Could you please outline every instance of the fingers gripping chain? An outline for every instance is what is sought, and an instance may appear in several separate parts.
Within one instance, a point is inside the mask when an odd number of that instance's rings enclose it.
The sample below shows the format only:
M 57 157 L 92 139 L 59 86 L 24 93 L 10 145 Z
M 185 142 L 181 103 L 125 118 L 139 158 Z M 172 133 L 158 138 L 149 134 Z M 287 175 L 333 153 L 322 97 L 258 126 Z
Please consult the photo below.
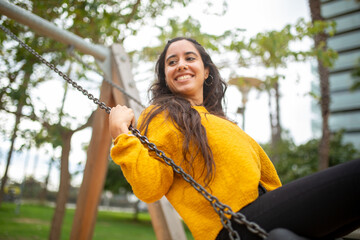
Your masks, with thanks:
M 257 224 L 253 222 L 248 221 L 244 215 L 238 212 L 233 212 L 230 207 L 220 202 L 216 197 L 211 194 L 202 186 L 194 180 L 192 176 L 186 173 L 180 166 L 176 165 L 171 158 L 167 157 L 165 153 L 157 148 L 155 144 L 150 142 L 146 136 L 140 134 L 139 130 L 134 128 L 130 125 L 129 129 L 137 138 L 160 158 L 164 160 L 167 165 L 171 166 L 174 171 L 182 176 L 184 180 L 188 182 L 212 205 L 215 211 L 219 216 L 223 227 L 228 230 L 230 239 L 234 240 L 235 239 L 240 240 L 239 234 L 232 228 L 230 218 L 232 218 L 237 223 L 245 225 L 249 231 L 259 236 L 264 239 L 268 236 L 268 233 Z M 111 108 L 90 93 L 71 79 L 52 64 L 48 62 L 33 49 L 18 38 L 8 29 L 0 24 L 0 28 L 23 47 L 60 76 L 66 81 L 79 91 L 81 92 L 102 109 L 106 110 L 106 113 L 110 114 Z

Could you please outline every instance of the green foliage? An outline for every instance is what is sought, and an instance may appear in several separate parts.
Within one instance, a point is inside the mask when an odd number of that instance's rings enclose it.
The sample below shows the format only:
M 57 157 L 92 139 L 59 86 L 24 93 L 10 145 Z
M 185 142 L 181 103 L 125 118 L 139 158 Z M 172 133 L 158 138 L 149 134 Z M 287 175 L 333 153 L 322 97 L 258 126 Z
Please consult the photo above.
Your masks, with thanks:
M 307 93 L 309 94 L 307 95 L 310 95 L 319 105 L 320 103 L 321 95 L 320 97 L 319 93 L 313 92 L 315 91 L 311 91 Z
M 350 88 L 350 90 L 354 91 L 355 90 L 360 89 L 360 57 L 357 62 L 357 66 L 356 64 L 355 68 L 352 73 L 353 80 L 353 84 Z
M 115 194 L 119 194 L 119 191 L 123 191 L 132 193 L 132 189 L 130 185 L 126 180 L 121 170 L 120 166 L 116 164 L 111 160 L 110 160 L 108 165 L 108 169 L 105 181 L 104 188 L 106 190 L 108 190 Z
M 291 48 L 291 44 L 298 42 L 307 37 L 313 38 L 316 34 L 324 34 L 333 35 L 336 27 L 335 22 L 323 21 L 307 22 L 303 19 L 299 19 L 294 25 L 289 24 L 278 31 L 271 31 L 260 33 L 248 40 L 243 37 L 241 38 L 242 29 L 237 29 L 232 32 L 227 32 L 223 35 L 231 39 L 230 43 L 226 44 L 226 48 L 237 53 L 238 53 L 238 62 L 240 66 L 262 65 L 266 68 L 271 68 L 276 69 L 280 67 L 286 67 L 287 61 L 304 61 L 310 58 L 316 57 L 320 59 L 326 67 L 332 67 L 337 57 L 337 53 L 333 50 L 326 47 L 326 43 L 322 43 L 316 48 L 305 50 L 297 50 Z
M 322 64 L 326 67 L 332 68 L 334 65 L 335 61 L 338 57 L 338 55 L 336 51 L 332 49 L 328 48 L 326 48 L 326 43 L 323 42 L 319 44 L 318 47 L 314 49 L 313 55 L 322 62 Z
M 285 77 L 279 73 L 279 68 L 286 68 L 287 63 L 291 61 L 295 62 L 299 62 L 314 58 L 319 59 L 325 67 L 332 67 L 338 55 L 334 50 L 327 48 L 325 42 L 320 43 L 317 47 L 313 47 L 306 49 L 294 49 L 294 46 L 305 38 L 313 38 L 321 34 L 334 34 L 335 23 L 325 21 L 305 22 L 304 19 L 300 19 L 293 25 L 288 24 L 280 30 L 276 30 L 260 33 L 248 40 L 241 36 L 241 30 L 238 29 L 233 32 L 226 32 L 225 37 L 231 39 L 230 43 L 225 44 L 227 49 L 236 53 L 238 58 L 238 65 L 241 67 L 248 67 L 260 65 L 269 70 L 267 75 L 263 77 L 265 87 L 259 90 L 266 90 L 269 96 L 269 107 L 274 101 L 275 107 L 270 109 L 271 130 L 272 142 L 275 146 L 280 139 L 281 127 L 279 121 L 274 119 L 279 119 L 280 113 L 279 99 L 281 95 L 279 91 L 279 81 Z M 232 76 L 237 78 L 240 76 Z
M 239 40 L 239 36 L 242 34 L 240 28 L 233 33 L 226 33 L 226 35 L 229 35 L 232 40 L 229 44 L 226 45 L 227 49 L 237 52 L 239 59 L 238 63 L 242 66 L 247 66 L 256 65 L 260 64 L 267 68 L 273 68 L 284 67 L 288 59 L 292 56 L 298 54 L 290 49 L 290 43 L 297 40 L 296 36 L 292 34 L 292 25 L 286 25 L 282 30 L 278 31 L 271 31 L 260 33 L 253 37 L 248 40 L 248 41 L 243 38 Z
M 260 63 L 264 65 L 267 68 L 271 67 L 273 68 L 284 67 L 287 58 L 295 54 L 290 49 L 289 45 L 291 41 L 295 40 L 295 36 L 292 35 L 290 31 L 292 26 L 287 25 L 280 31 L 273 31 L 261 33 L 258 33 L 254 38 L 250 39 L 249 45 L 249 50 L 252 56 L 260 58 Z
M 264 150 L 269 154 L 270 160 L 274 155 L 278 156 L 278 161 L 274 163 L 281 180 L 285 183 L 292 181 L 298 178 L 303 177 L 318 171 L 318 149 L 320 141 L 319 139 L 312 139 L 305 143 L 298 146 L 295 145 L 291 138 L 287 137 L 279 143 L 277 149 L 272 148 L 271 144 L 267 144 L 263 145 Z M 360 152 L 350 143 L 343 143 L 343 132 L 340 131 L 333 134 L 330 141 L 330 155 L 329 166 L 332 166 L 349 161 L 354 159 L 360 157 Z
M 330 147 L 329 167 L 330 166 L 332 166 L 352 160 L 360 157 L 360 152 L 356 149 L 352 143 L 344 143 L 343 140 L 343 135 L 344 131 L 342 130 L 335 133 L 331 136 Z
M 0 92 L 1 102 L 0 109 L 9 112 L 15 112 L 14 107 L 22 105 L 23 111 L 17 114 L 22 114 L 26 112 L 31 114 L 30 120 L 35 120 L 35 113 L 40 110 L 35 110 L 34 101 L 31 95 L 32 89 L 36 87 L 46 79 L 49 79 L 48 71 L 36 71 L 40 65 L 39 61 L 25 49 L 21 47 L 2 31 L 0 31 L 0 41 L 3 46 L 2 51 L 3 54 L 0 58 L 0 63 L 2 66 L 0 69 L 0 75 L 2 80 L 0 84 L 1 91 Z M 52 63 L 64 64 L 64 51 L 60 51 L 65 48 L 65 46 L 53 40 L 37 35 L 26 27 L 14 21 L 3 16 L 0 21 L 1 24 L 8 28 L 19 38 L 45 58 Z M 30 1 L 15 1 L 11 2 L 27 10 L 31 10 L 32 5 Z M 28 129 L 20 129 L 18 135 L 24 138 L 38 135 Z M 44 138 L 37 138 L 33 138 L 38 146 L 43 143 Z M 47 16 L 50 21 L 57 17 L 50 14 Z M 25 140 L 25 142 L 31 143 L 27 147 L 32 145 L 33 140 Z M 36 10 L 42 10 L 44 6 L 41 7 Z
M 133 53 L 139 58 L 145 61 L 156 61 L 167 42 L 169 40 L 176 37 L 187 37 L 196 39 L 206 49 L 214 51 L 219 51 L 220 46 L 221 46 L 218 40 L 223 36 L 220 36 L 203 33 L 201 30 L 201 25 L 199 21 L 195 19 L 190 16 L 181 23 L 179 17 L 170 18 L 165 26 L 155 26 L 160 30 L 160 34 L 158 35 L 159 45 L 155 46 L 144 47 L 141 51 Z
M 330 36 L 330 37 L 334 35 L 336 31 L 336 21 L 322 21 L 318 20 L 313 22 L 305 22 L 304 19 L 300 19 L 297 23 L 296 26 L 297 38 L 302 39 L 308 37 L 316 39 L 321 35 L 326 36 Z M 338 57 L 338 55 L 336 51 L 330 48 L 328 48 L 326 42 L 322 41 L 317 45 L 313 47 L 308 51 L 303 53 L 305 58 L 312 58 L 314 57 L 321 61 L 324 66 L 329 68 L 333 67 L 335 62 Z
M 92 43 L 110 45 L 115 42 L 121 43 L 127 37 L 131 35 L 135 35 L 140 28 L 150 19 L 160 16 L 164 10 L 169 8 L 188 4 L 191 0 L 172 0 L 166 1 L 158 0 L 142 1 L 136 0 L 125 1 L 109 0 L 87 1 L 77 1 L 67 0 L 61 2 L 53 0 L 48 1 L 33 1 L 33 12 L 38 15 L 46 19 L 53 18 L 66 19 L 65 25 L 63 23 L 63 28 L 67 29 L 77 35 L 89 39 Z

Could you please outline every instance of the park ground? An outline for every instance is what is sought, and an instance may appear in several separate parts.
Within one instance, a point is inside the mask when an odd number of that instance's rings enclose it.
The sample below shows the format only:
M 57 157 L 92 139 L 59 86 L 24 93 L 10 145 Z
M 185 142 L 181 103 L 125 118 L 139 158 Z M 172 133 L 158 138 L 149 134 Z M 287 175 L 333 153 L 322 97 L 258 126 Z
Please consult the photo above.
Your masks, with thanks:
M 50 206 L 30 203 L 25 203 L 20 205 L 4 202 L 0 208 L 0 240 L 46 240 L 48 239 L 54 208 Z M 140 213 L 136 221 L 132 213 L 126 212 L 102 210 L 100 209 L 98 214 L 94 231 L 93 240 L 110 240 L 114 239 L 129 240 L 157 240 L 152 226 L 150 217 L 148 213 Z M 70 235 L 75 210 L 71 208 L 66 210 L 66 214 L 63 225 L 62 230 L 61 240 L 68 240 Z M 186 228 L 187 239 L 193 239 L 189 231 Z

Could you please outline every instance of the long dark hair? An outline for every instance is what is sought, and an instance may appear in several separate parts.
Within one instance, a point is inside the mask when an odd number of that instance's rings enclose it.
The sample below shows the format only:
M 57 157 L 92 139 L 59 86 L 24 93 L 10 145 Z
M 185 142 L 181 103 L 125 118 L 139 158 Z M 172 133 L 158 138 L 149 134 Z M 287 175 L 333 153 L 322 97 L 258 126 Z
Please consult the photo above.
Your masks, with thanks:
M 166 84 L 165 75 L 165 57 L 168 49 L 171 44 L 177 41 L 186 40 L 192 43 L 200 54 L 204 67 L 209 69 L 209 76 L 206 80 L 207 84 L 203 85 L 203 105 L 210 113 L 226 119 L 222 106 L 225 92 L 227 87 L 225 82 L 221 78 L 217 68 L 204 48 L 194 39 L 182 37 L 178 37 L 168 41 L 163 51 L 160 55 L 156 64 L 155 69 L 157 78 L 150 88 L 151 98 L 150 103 L 155 106 L 145 117 L 139 129 L 146 134 L 149 123 L 155 116 L 163 111 L 167 113 L 178 129 L 184 136 L 182 153 L 185 163 L 188 163 L 187 169 L 194 178 L 200 176 L 194 176 L 193 162 L 200 151 L 204 160 L 204 167 L 200 175 L 201 177 L 205 172 L 205 184 L 208 185 L 213 177 L 215 169 L 215 165 L 212 152 L 209 146 L 205 129 L 201 123 L 201 118 L 198 112 L 192 108 L 191 103 L 183 97 L 171 92 L 169 88 Z M 196 145 L 196 151 L 192 153 L 189 150 L 189 143 Z

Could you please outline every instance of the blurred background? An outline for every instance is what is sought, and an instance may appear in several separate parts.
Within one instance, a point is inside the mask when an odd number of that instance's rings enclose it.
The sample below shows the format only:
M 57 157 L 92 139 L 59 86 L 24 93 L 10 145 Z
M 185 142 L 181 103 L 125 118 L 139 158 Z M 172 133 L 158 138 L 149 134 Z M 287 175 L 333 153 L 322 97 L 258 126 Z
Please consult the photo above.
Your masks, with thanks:
M 283 183 L 289 182 L 295 179 L 360 156 L 360 2 L 356 0 L 254 0 L 250 1 L 238 0 L 147 0 L 37 1 L 15 0 L 6 2 L 18 6 L 78 36 L 87 42 L 108 48 L 119 43 L 130 57 L 132 81 L 138 92 L 138 100 L 144 107 L 149 105 L 148 89 L 155 77 L 154 66 L 158 56 L 168 40 L 177 36 L 192 37 L 202 44 L 209 53 L 228 85 L 224 106 L 228 118 L 237 122 L 241 128 L 262 145 L 275 165 Z M 67 191 L 67 209 L 74 209 L 82 181 L 92 129 L 90 118 L 97 106 L 23 48 L 8 35 L 0 30 L 0 99 L 0 176 L 1 180 L 0 213 L 6 218 L 14 217 L 15 221 L 8 225 L 0 218 L 0 239 L 16 239 L 16 227 L 27 225 L 33 211 L 46 215 L 38 221 L 36 233 L 26 233 L 22 239 L 46 239 L 54 227 L 50 224 L 59 190 L 62 164 L 67 163 L 69 187 Z M 0 24 L 10 29 L 15 35 L 96 97 L 99 98 L 104 73 L 93 56 L 85 54 L 70 46 L 43 35 L 3 14 L 0 18 Z M 113 212 L 130 214 L 123 220 L 145 224 L 150 230 L 150 235 L 136 239 L 155 239 L 147 213 L 147 206 L 135 197 L 118 167 L 109 159 L 106 177 L 99 204 L 100 208 L 112 212 L 100 213 L 93 238 L 113 239 L 105 229 L 103 236 L 102 220 L 111 218 Z M 61 239 L 69 239 L 74 211 L 67 213 L 65 222 L 55 223 L 63 227 Z M 29 211 L 29 216 L 20 218 L 21 210 Z M 140 225 L 136 225 L 134 232 L 128 239 L 133 239 Z M 119 236 L 119 230 L 115 230 L 115 236 Z

